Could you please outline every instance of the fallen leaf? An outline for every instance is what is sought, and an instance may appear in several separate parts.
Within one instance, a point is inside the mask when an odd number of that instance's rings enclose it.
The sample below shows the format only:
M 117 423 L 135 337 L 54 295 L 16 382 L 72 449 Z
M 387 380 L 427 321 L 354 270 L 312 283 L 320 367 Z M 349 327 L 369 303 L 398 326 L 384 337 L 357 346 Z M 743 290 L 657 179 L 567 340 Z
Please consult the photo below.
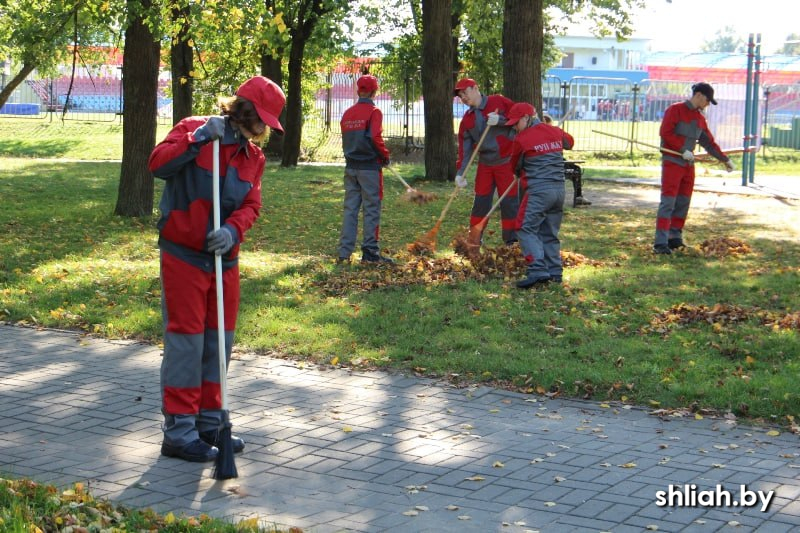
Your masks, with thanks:
M 461 509 L 459 508 L 461 507 L 451 504 L 446 507 L 446 510 L 453 511 Z
M 556 505 L 556 503 L 554 502 L 548 501 L 550 502 L 546 502 L 543 504 L 547 507 L 552 507 Z
M 406 516 L 418 516 L 419 514 L 419 512 L 415 510 L 409 510 L 402 513 L 402 514 Z
M 492 466 L 495 468 L 504 468 L 505 464 L 499 461 L 495 461 Z
M 474 476 L 473 476 L 465 478 L 465 480 L 470 481 L 482 481 L 486 479 L 482 476 L 476 475 Z
M 464 521 L 471 520 L 471 517 L 467 515 L 461 515 L 457 517 L 459 518 L 457 519 Z
M 617 466 L 624 468 L 634 468 L 638 465 L 637 464 L 632 462 L 627 462 L 629 463 L 626 463 L 618 465 Z

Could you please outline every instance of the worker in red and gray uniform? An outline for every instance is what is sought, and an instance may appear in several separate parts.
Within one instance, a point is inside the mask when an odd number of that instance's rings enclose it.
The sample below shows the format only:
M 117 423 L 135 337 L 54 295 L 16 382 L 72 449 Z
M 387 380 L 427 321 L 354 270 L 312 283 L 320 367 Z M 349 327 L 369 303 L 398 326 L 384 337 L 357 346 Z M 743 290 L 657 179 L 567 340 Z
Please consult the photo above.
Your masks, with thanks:
M 499 197 L 510 187 L 512 188 L 500 204 L 502 236 L 504 243 L 511 244 L 517 240 L 514 229 L 515 219 L 518 209 L 517 189 L 509 163 L 511 140 L 513 136 L 513 129 L 505 123 L 505 117 L 514 102 L 502 95 L 483 95 L 473 79 L 465 78 L 458 81 L 454 89 L 454 94 L 470 107 L 464 114 L 459 125 L 457 169 L 455 183 L 460 187 L 466 187 L 467 183 L 464 175 L 468 163 L 485 129 L 490 128 L 478 150 L 474 190 L 475 195 L 470 220 L 470 226 L 475 226 L 482 222 L 492 207 L 495 189 Z
M 694 149 L 698 143 L 712 156 L 724 163 L 728 172 L 734 171 L 734 167 L 728 156 L 720 149 L 708 127 L 703 111 L 711 104 L 717 105 L 712 86 L 704 81 L 692 86 L 692 95 L 690 99 L 670 105 L 666 110 L 660 126 L 661 147 L 683 155 L 678 155 L 662 152 L 662 164 L 661 197 L 657 215 L 655 237 L 653 251 L 657 254 L 670 254 L 672 250 L 684 247 L 682 234 L 689 208 L 695 180 Z
M 394 263 L 392 259 L 381 255 L 379 246 L 380 224 L 383 194 L 383 178 L 382 167 L 390 164 L 390 154 L 382 137 L 382 112 L 374 103 L 373 99 L 378 90 L 378 79 L 371 75 L 363 75 L 357 81 L 358 101 L 345 111 L 340 122 L 344 155 L 346 162 L 344 180 L 345 189 L 343 223 L 339 242 L 337 263 L 348 263 L 355 247 L 358 227 L 359 212 L 363 207 L 363 218 L 362 263 Z
M 220 100 L 222 115 L 207 117 L 189 117 L 181 120 L 155 148 L 149 159 L 149 168 L 155 176 L 166 181 L 160 204 L 161 217 L 158 221 L 162 293 L 162 309 L 165 331 L 161 371 L 162 409 L 165 419 L 161 454 L 195 462 L 213 461 L 218 454 L 217 441 L 222 415 L 218 351 L 215 254 L 222 256 L 226 358 L 230 360 L 240 297 L 238 255 L 245 233 L 255 223 L 261 208 L 261 180 L 266 160 L 260 148 L 251 142 L 264 140 L 270 128 L 283 132 L 278 118 L 285 103 L 284 93 L 272 80 L 258 76 L 244 82 L 233 97 Z M 220 187 L 221 227 L 214 231 L 212 192 L 215 186 Z M 213 139 L 220 140 L 220 183 L 213 182 Z M 243 451 L 244 441 L 238 437 L 232 437 L 233 452 Z
M 507 116 L 507 124 L 512 125 L 516 130 L 511 153 L 511 167 L 520 178 L 520 187 L 525 191 L 519 212 L 518 238 L 527 265 L 526 278 L 517 282 L 517 288 L 526 289 L 550 283 L 561 283 L 563 270 L 561 261 L 559 233 L 562 220 L 565 195 L 565 171 L 563 149 L 572 149 L 574 140 L 572 136 L 554 125 L 544 123 L 537 118 L 535 109 L 531 104 L 522 102 L 513 105 Z

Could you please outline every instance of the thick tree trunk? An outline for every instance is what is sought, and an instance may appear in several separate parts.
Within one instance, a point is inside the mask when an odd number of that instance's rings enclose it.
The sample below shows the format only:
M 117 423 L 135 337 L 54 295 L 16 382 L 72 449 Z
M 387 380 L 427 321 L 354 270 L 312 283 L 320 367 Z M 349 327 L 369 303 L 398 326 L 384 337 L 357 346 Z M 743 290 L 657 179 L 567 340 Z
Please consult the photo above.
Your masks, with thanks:
M 27 77 L 35 68 L 35 65 L 25 63 L 18 73 L 12 77 L 0 93 L 0 108 L 4 105 L 16 89 Z
M 179 32 L 173 39 L 173 43 L 170 50 L 172 100 L 172 109 L 173 125 L 178 123 L 182 119 L 193 115 L 193 79 L 191 74 L 193 70 L 193 50 L 188 41 L 188 23 L 183 23 Z M 172 13 L 173 21 L 187 21 L 190 15 L 188 5 L 180 8 L 175 8 Z
M 425 143 L 425 157 L 426 179 L 443 181 L 453 179 L 455 175 L 456 149 L 453 125 L 453 46 L 451 36 L 451 0 L 422 0 L 423 36 L 422 73 L 422 89 L 424 97 Z
M 541 96 L 543 40 L 543 0 L 505 0 L 503 36 L 503 94 L 515 101 L 529 102 L 541 113 L 542 100 Z
M 302 112 L 302 93 L 301 89 L 302 75 L 302 65 L 305 43 L 305 38 L 296 38 L 292 40 L 288 65 L 288 91 L 286 95 L 287 99 L 285 109 L 285 120 L 282 158 L 281 165 L 285 167 L 297 165 L 299 159 L 303 119 Z
M 262 54 L 261 59 L 261 74 L 272 80 L 280 87 L 284 90 L 284 84 L 281 60 L 280 57 Z M 276 133 L 272 131 L 264 149 L 266 154 L 280 156 L 282 155 L 284 136 Z M 284 110 L 279 118 L 282 125 L 286 125 L 286 110 Z
M 153 214 L 154 179 L 147 166 L 148 158 L 155 145 L 157 118 L 157 94 L 160 53 L 160 44 L 140 17 L 131 22 L 125 33 L 125 47 L 122 70 L 123 78 L 123 148 L 120 180 L 115 214 L 122 216 L 149 216 Z M 151 6 L 150 0 L 140 0 L 145 10 Z

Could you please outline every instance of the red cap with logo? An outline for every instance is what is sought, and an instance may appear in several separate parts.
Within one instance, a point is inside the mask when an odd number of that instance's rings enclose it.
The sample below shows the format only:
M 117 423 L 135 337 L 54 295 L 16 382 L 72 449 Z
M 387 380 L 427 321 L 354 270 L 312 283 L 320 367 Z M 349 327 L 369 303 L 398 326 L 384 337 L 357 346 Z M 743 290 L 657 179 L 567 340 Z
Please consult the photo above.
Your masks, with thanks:
M 525 102 L 521 102 L 519 103 L 515 103 L 509 110 L 506 116 L 507 118 L 505 125 L 510 126 L 515 124 L 524 116 L 535 116 L 536 111 L 533 105 Z
M 456 83 L 454 90 L 454 96 L 458 96 L 459 91 L 466 89 L 469 87 L 477 87 L 477 84 L 474 79 L 468 78 L 463 78 Z
M 357 86 L 358 92 L 368 92 L 370 93 L 378 91 L 378 81 L 376 77 L 372 75 L 362 75 L 357 81 Z
M 286 101 L 286 97 L 280 87 L 271 80 L 262 76 L 256 76 L 244 82 L 236 91 L 236 95 L 246 99 L 253 104 L 261 120 L 271 128 L 283 133 L 283 129 L 278 118 L 282 111 Z

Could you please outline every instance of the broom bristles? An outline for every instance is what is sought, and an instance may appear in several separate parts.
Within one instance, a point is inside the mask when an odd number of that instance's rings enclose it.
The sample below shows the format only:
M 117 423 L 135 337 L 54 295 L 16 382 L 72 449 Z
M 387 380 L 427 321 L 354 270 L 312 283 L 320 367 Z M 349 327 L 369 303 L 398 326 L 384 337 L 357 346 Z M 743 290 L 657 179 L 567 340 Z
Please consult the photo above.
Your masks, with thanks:
M 223 416 L 222 423 L 217 440 L 217 446 L 219 450 L 216 460 L 213 475 L 214 479 L 221 480 L 237 478 L 238 474 L 235 462 L 234 453 L 232 443 L 232 425 L 229 420 L 229 416 L 227 411 L 223 411 Z
M 420 255 L 424 253 L 433 253 L 436 249 L 436 239 L 441 225 L 441 221 L 438 221 L 433 228 L 415 241 L 407 246 L 409 252 L 415 255 Z
M 405 194 L 403 198 L 407 201 L 419 204 L 423 204 L 427 203 L 436 199 L 436 195 L 433 193 L 427 193 L 419 191 L 415 189 L 408 189 Z

